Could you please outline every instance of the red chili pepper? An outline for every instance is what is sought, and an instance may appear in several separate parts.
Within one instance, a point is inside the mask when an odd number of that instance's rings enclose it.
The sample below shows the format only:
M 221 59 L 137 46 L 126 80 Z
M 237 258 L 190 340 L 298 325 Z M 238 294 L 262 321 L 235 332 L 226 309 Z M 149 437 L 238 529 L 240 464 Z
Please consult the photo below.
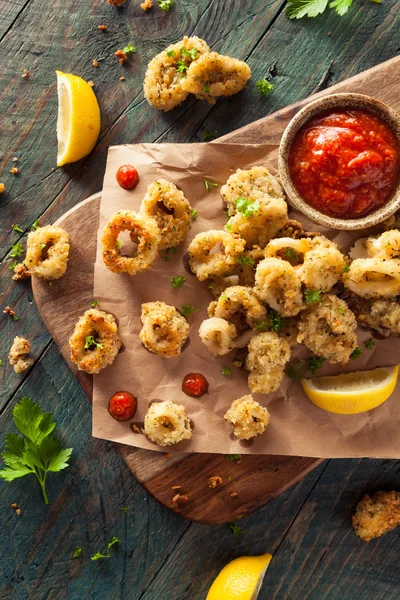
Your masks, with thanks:
M 130 165 L 123 165 L 117 170 L 116 177 L 118 183 L 123 189 L 127 190 L 131 190 L 135 188 L 139 180 L 139 176 L 137 170 L 134 166 Z
M 188 373 L 184 378 L 182 384 L 182 389 L 185 394 L 192 397 L 200 397 L 204 395 L 208 392 L 209 384 L 206 378 L 202 374 L 198 373 Z
M 115 420 L 120 421 L 125 421 L 131 419 L 135 415 L 137 408 L 137 399 L 133 395 L 128 392 L 122 392 L 118 392 L 111 397 L 109 401 L 109 405 L 108 409 L 110 414 Z

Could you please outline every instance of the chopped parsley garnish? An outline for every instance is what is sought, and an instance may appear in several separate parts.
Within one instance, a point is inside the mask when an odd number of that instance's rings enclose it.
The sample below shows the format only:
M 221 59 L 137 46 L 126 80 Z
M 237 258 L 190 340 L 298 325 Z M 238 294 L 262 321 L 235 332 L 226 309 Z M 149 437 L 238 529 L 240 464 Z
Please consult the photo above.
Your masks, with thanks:
M 125 47 L 123 48 L 123 52 L 128 56 L 131 54 L 136 53 L 137 50 L 135 46 L 131 43 L 130 43 Z
M 107 547 L 107 553 L 103 554 L 99 552 L 98 552 L 91 557 L 91 560 L 94 561 L 101 559 L 104 559 L 112 557 L 111 556 L 110 552 L 110 548 L 117 544 L 119 544 L 119 538 L 115 536 L 114 536 L 108 544 Z
M 93 350 L 91 349 L 97 348 L 101 349 L 103 348 L 103 344 L 96 342 L 93 336 L 89 336 L 89 335 L 85 337 L 85 340 L 84 349 Z
M 227 297 L 226 293 L 223 293 L 220 295 L 220 299 L 225 300 L 227 299 Z
M 346 273 L 350 271 L 350 267 L 349 265 L 345 265 L 342 270 L 343 273 Z
M 72 559 L 80 558 L 82 556 L 83 552 L 82 548 L 78 546 L 79 547 L 76 547 L 73 553 Z
M 177 68 L 177 70 L 180 74 L 181 77 L 183 77 L 189 67 L 190 66 L 186 64 L 182 61 L 180 60 L 176 62 Z
M 205 187 L 207 192 L 209 192 L 212 187 L 218 187 L 218 184 L 216 183 L 211 182 L 205 179 L 204 180 Z
M 203 88 L 204 92 L 208 94 L 210 93 L 210 86 L 208 82 L 203 86 Z
M 236 258 L 236 262 L 243 267 L 246 265 L 252 267 L 254 266 L 255 262 L 251 257 L 245 255 L 241 255 Z
M 270 326 L 270 323 L 266 321 L 261 321 L 256 324 L 256 329 L 260 331 L 265 331 L 269 330 Z
M 372 338 L 364 342 L 364 345 L 367 349 L 368 350 L 372 351 L 375 345 L 375 339 Z
M 99 305 L 99 301 L 95 299 L 95 300 L 92 301 L 91 306 L 94 307 L 98 306 Z
M 170 259 L 172 254 L 176 254 L 177 252 L 176 248 L 175 247 L 171 247 L 166 249 L 166 253 L 165 256 L 162 257 L 164 261 L 168 262 Z
M 9 268 L 8 266 L 9 270 L 10 270 L 14 271 L 16 266 L 17 266 L 18 262 L 16 261 L 14 261 L 10 266 L 9 264 Z
M 37 230 L 39 227 L 39 220 L 35 220 L 32 225 L 32 229 Z
M 121 249 L 122 245 L 123 245 L 122 243 L 118 238 L 116 241 L 116 245 L 117 249 Z
M 23 233 L 23 231 L 19 226 L 18 224 L 14 224 L 16 225 L 12 225 L 12 229 L 13 231 Z
M 127 508 L 129 507 L 123 507 L 121 508 L 122 512 L 127 513 L 129 509 Z
M 193 209 L 191 213 L 191 218 L 192 220 L 196 220 L 198 218 L 198 214 L 199 214 L 197 210 Z
M 9 482 L 29 474 L 35 474 L 40 484 L 45 504 L 49 504 L 46 489 L 46 480 L 48 472 L 58 472 L 66 468 L 73 448 L 62 449 L 59 440 L 50 435 L 56 426 L 51 413 L 43 413 L 40 406 L 27 397 L 23 397 L 13 410 L 13 418 L 15 426 L 23 435 L 17 435 L 13 433 L 6 434 L 6 450 L 1 454 L 6 466 L 0 472 L 0 477 Z
M 175 0 L 158 0 L 159 7 L 163 10 L 167 12 L 174 6 Z
M 224 376 L 231 376 L 232 374 L 231 368 L 225 367 L 221 369 L 221 374 Z
M 197 310 L 196 308 L 192 306 L 187 304 L 183 304 L 182 306 L 181 313 L 186 317 L 190 316 L 191 314 Z
M 0 367 L 4 366 L 3 365 L 3 361 L 1 359 L 0 361 Z
M 41 249 L 44 250 L 42 249 L 46 248 L 47 244 L 45 243 L 41 243 Z
M 217 130 L 212 131 L 208 130 L 205 130 L 203 133 L 203 141 L 208 141 L 214 138 L 219 135 L 219 131 Z
M 298 253 L 294 248 L 289 247 L 285 249 L 284 254 L 285 259 L 286 259 L 289 261 L 298 262 L 300 257 Z
M 229 212 L 228 209 L 224 209 L 224 213 L 226 217 L 227 222 L 230 218 Z
M 258 208 L 258 204 L 249 198 L 240 197 L 235 200 L 235 204 L 238 211 L 246 217 L 251 217 L 256 209 Z
M 270 327 L 271 331 L 276 332 L 278 332 L 284 327 L 285 323 L 284 319 L 281 316 L 278 312 L 273 309 L 271 309 L 268 314 L 270 323 Z
M 261 96 L 266 96 L 270 94 L 274 87 L 274 85 L 270 83 L 267 79 L 263 79 L 256 82 L 256 88 L 258 89 Z
M 232 223 L 228 222 L 225 226 L 227 230 L 232 231 Z
M 185 283 L 186 279 L 184 276 L 176 276 L 171 278 L 171 284 L 173 288 L 178 288 L 182 286 Z
M 229 454 L 227 455 L 226 455 L 229 460 L 233 461 L 237 461 L 241 460 L 241 454 Z
M 183 56 L 187 56 L 193 60 L 195 60 L 197 57 L 197 49 L 195 48 L 188 50 L 183 46 L 180 50 L 181 55 Z
M 321 291 L 319 290 L 312 290 L 307 288 L 304 293 L 304 296 L 307 303 L 316 303 L 321 301 Z
M 175 57 L 176 55 L 176 54 L 175 50 L 171 49 L 170 50 L 166 50 L 166 55 L 169 57 Z
M 354 360 L 360 357 L 363 353 L 363 351 L 361 347 L 359 346 L 357 346 L 351 354 L 350 357 L 351 360 Z
M 244 533 L 244 531 L 241 527 L 236 524 L 232 522 L 228 523 L 229 530 L 231 530 L 234 535 L 239 535 Z
M 298 359 L 296 359 L 291 363 L 289 363 L 285 369 L 285 374 L 293 381 L 300 381 L 302 378 L 302 374 L 301 374 L 300 370 L 303 366 L 302 362 Z
M 338 307 L 337 312 L 342 315 L 346 314 L 345 313 L 345 309 L 342 307 Z
M 227 478 L 228 481 L 231 482 L 233 478 L 230 474 Z
M 315 17 L 324 12 L 328 6 L 329 0 L 288 0 L 288 5 L 286 9 L 286 16 L 291 19 L 299 19 L 306 16 L 309 17 Z M 329 8 L 334 8 L 339 16 L 344 15 L 352 4 L 353 0 L 332 0 L 329 4 Z
M 317 372 L 316 371 L 320 369 L 325 360 L 325 358 L 320 356 L 313 356 L 308 359 L 307 364 L 308 369 L 310 370 L 313 375 Z

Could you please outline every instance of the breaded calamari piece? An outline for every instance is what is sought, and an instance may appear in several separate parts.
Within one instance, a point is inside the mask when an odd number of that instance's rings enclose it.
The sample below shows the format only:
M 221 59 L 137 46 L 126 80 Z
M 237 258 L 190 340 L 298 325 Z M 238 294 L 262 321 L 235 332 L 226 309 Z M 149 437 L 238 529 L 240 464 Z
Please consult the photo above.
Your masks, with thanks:
M 68 233 L 58 226 L 46 225 L 28 233 L 26 258 L 24 259 L 24 263 L 29 272 L 34 276 L 50 280 L 56 280 L 63 276 L 67 268 L 70 247 Z
M 224 419 L 234 427 L 233 433 L 237 438 L 247 440 L 252 438 L 260 434 L 264 433 L 271 420 L 270 415 L 267 409 L 254 400 L 251 393 L 234 401 L 229 409 L 224 415 Z
M 377 237 L 371 237 L 366 239 L 365 243 L 368 255 L 372 258 L 379 258 L 383 260 L 394 259 L 400 259 L 400 231 L 397 229 L 393 229 L 385 232 Z
M 284 193 L 282 188 L 276 177 L 273 176 L 266 167 L 257 165 L 245 170 L 239 169 L 229 177 L 227 181 L 221 188 L 220 194 L 227 205 L 228 213 L 231 217 L 237 212 L 236 205 L 237 198 L 244 198 L 254 201 L 266 198 L 284 198 Z
M 294 267 L 286 261 L 276 258 L 266 258 L 259 263 L 256 270 L 254 291 L 259 297 L 280 314 L 284 316 L 296 316 L 304 307 L 300 278 Z
M 244 249 L 245 243 L 239 236 L 220 230 L 211 230 L 197 234 L 188 247 L 189 260 L 189 264 L 192 271 L 200 281 L 204 281 L 209 277 L 218 276 L 222 276 L 232 271 L 236 264 L 237 259 Z
M 26 339 L 22 337 L 16 336 L 10 349 L 8 355 L 10 365 L 13 366 L 15 372 L 20 373 L 24 371 L 29 369 L 34 363 L 34 359 L 29 356 L 31 348 L 30 342 Z
M 184 81 L 190 64 L 204 54 L 210 52 L 210 48 L 205 41 L 195 36 L 191 37 L 185 36 L 183 40 L 169 46 L 163 51 L 155 56 L 150 62 L 147 68 L 144 81 L 144 94 L 150 105 L 159 110 L 168 111 L 174 108 L 187 98 L 188 92 L 183 89 L 182 84 Z
M 289 342 L 281 338 L 275 332 L 263 332 L 252 337 L 248 346 L 248 354 L 246 360 L 246 368 L 249 372 L 248 381 L 250 392 L 266 394 L 277 390 L 284 377 L 284 368 L 290 357 L 290 346 Z
M 256 327 L 258 323 L 266 318 L 267 313 L 266 309 L 255 294 L 251 288 L 243 286 L 233 286 L 225 289 L 213 306 L 211 314 L 209 309 L 209 315 L 224 319 L 229 321 L 236 313 L 241 313 L 245 316 L 247 324 L 251 327 Z
M 311 304 L 308 309 L 302 312 L 299 320 L 297 342 L 305 344 L 307 348 L 317 355 L 325 358 L 332 364 L 346 364 L 349 360 L 351 354 L 357 346 L 357 338 L 355 332 L 357 325 L 356 318 L 345 302 L 332 294 L 327 294 L 318 302 Z
M 392 297 L 400 294 L 400 261 L 396 259 L 384 259 L 375 257 L 373 258 L 360 258 L 353 261 L 349 267 L 349 271 L 343 274 L 343 281 L 345 286 L 354 293 L 364 298 Z
M 222 96 L 230 96 L 237 93 L 246 87 L 247 83 L 251 76 L 251 71 L 249 66 L 243 61 L 227 56 L 220 55 L 216 52 L 209 52 L 204 54 L 197 60 L 191 63 L 182 82 L 182 88 L 185 92 L 194 94 L 198 99 L 205 100 L 211 104 L 215 104 L 215 98 Z
M 235 340 L 237 336 L 237 331 L 235 325 L 222 318 L 212 317 L 203 321 L 199 329 L 199 335 L 203 343 L 211 353 L 217 356 L 228 354 L 234 348 Z
M 159 446 L 169 446 L 191 438 L 192 434 L 192 430 L 190 420 L 186 414 L 184 406 L 176 404 L 170 401 L 165 401 L 161 402 L 153 402 L 146 413 L 144 420 L 144 431 L 148 438 Z
M 177 311 L 175 307 L 165 304 L 164 302 L 157 301 L 142 304 L 142 308 L 141 319 L 143 326 L 139 334 L 140 339 L 146 348 L 150 351 L 166 358 L 175 357 L 180 355 L 182 348 L 187 339 L 189 330 L 189 325 L 185 318 Z
M 353 311 L 360 326 L 377 332 L 381 337 L 400 336 L 400 305 L 396 298 L 389 298 L 370 300 L 363 299 L 356 296 L 352 296 L 347 301 L 352 311 Z
M 355 513 L 352 517 L 352 522 L 356 535 L 364 541 L 368 542 L 372 539 L 380 537 L 393 530 L 400 525 L 400 492 L 394 491 L 387 492 L 383 491 L 379 491 L 372 495 L 366 494 L 358 504 Z

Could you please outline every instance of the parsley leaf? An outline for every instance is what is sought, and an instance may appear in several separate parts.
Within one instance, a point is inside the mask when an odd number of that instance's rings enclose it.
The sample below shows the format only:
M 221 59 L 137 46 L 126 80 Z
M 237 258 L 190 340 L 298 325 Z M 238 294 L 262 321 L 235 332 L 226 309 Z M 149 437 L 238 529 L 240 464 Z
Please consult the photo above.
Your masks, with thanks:
M 123 48 L 123 52 L 128 56 L 131 54 L 136 53 L 137 50 L 135 46 L 131 43 L 130 43 L 125 47 Z
M 233 478 L 230 474 L 227 478 L 228 481 L 231 482 Z
M 175 247 L 171 247 L 166 249 L 166 253 L 165 256 L 162 257 L 164 261 L 168 262 L 170 259 L 172 254 L 176 254 L 177 252 L 176 248 Z
M 241 460 L 241 454 L 229 454 L 228 453 L 227 458 L 232 461 L 237 461 Z
M 253 215 L 254 211 L 258 208 L 258 203 L 257 203 L 250 199 L 249 198 L 239 197 L 234 201 L 236 206 L 237 210 L 247 218 Z
M 163 10 L 167 12 L 172 8 L 175 2 L 175 0 L 158 0 L 159 7 Z
M 232 223 L 228 222 L 225 226 L 225 227 L 228 231 L 232 231 Z
M 197 58 L 197 49 L 195 48 L 188 50 L 183 46 L 180 50 L 180 52 L 182 56 L 186 56 L 194 60 Z
M 122 245 L 123 245 L 121 241 L 118 238 L 116 241 L 116 246 L 118 250 L 121 249 Z
M 177 70 L 180 74 L 183 78 L 186 72 L 189 67 L 190 66 L 186 64 L 182 61 L 180 60 L 176 62 Z
M 349 265 L 345 265 L 342 270 L 343 273 L 346 273 L 350 271 L 350 267 Z
M 375 345 L 375 339 L 373 338 L 370 339 L 364 342 L 364 345 L 367 349 L 368 350 L 372 351 Z
M 219 132 L 218 130 L 211 131 L 207 130 L 204 130 L 203 135 L 203 141 L 208 141 L 212 139 L 217 136 L 218 136 Z
M 210 188 L 214 187 L 218 187 L 218 184 L 216 183 L 211 182 L 205 179 L 204 178 L 204 182 L 206 190 L 208 193 L 210 190 Z
M 17 478 L 30 474 L 36 475 L 42 490 L 44 500 L 47 505 L 46 479 L 48 472 L 57 472 L 66 468 L 73 448 L 62 449 L 59 440 L 50 435 L 56 426 L 51 413 L 43 413 L 39 406 L 29 398 L 23 397 L 15 407 L 13 413 L 14 424 L 24 436 L 6 433 L 6 449 L 1 455 L 6 465 L 0 472 L 0 478 L 10 482 Z
M 39 220 L 35 220 L 32 225 L 32 229 L 37 230 L 39 227 Z
M 99 301 L 95 299 L 91 302 L 91 306 L 94 307 L 98 306 L 99 305 Z
M 350 357 L 351 360 L 354 360 L 360 357 L 363 353 L 363 351 L 361 347 L 359 346 L 357 346 L 351 354 Z
M 270 323 L 264 320 L 262 320 L 256 324 L 256 329 L 260 331 L 268 331 L 270 327 Z
M 103 348 L 103 344 L 96 342 L 93 336 L 89 336 L 89 335 L 85 337 L 85 340 L 84 349 L 91 350 L 95 348 L 95 347 L 98 348 L 102 349 Z
M 230 368 L 225 367 L 221 369 L 221 374 L 224 376 L 231 376 L 232 374 L 232 372 Z
M 203 91 L 208 94 L 210 93 L 210 86 L 208 82 L 203 86 Z
M 198 217 L 198 211 L 194 209 L 193 209 L 191 213 L 191 218 L 192 220 L 196 220 Z
M 0 358 L 0 367 L 4 366 L 3 365 L 3 362 Z
M 14 271 L 16 266 L 17 266 L 18 262 L 16 261 L 14 261 L 10 266 L 9 264 L 9 268 L 8 266 L 9 270 L 10 270 Z
M 298 252 L 293 248 L 289 247 L 285 249 L 284 254 L 285 259 L 289 261 L 290 262 L 299 262 L 299 257 L 300 259 Z
M 263 79 L 256 82 L 256 88 L 259 90 L 260 96 L 265 96 L 269 95 L 272 91 L 274 87 L 274 85 L 270 83 L 267 79 Z
M 329 5 L 330 8 L 335 8 L 337 14 L 341 16 L 342 16 L 347 13 L 348 9 L 352 5 L 353 1 L 354 0 L 333 0 Z
M 321 301 L 321 291 L 319 290 L 312 290 L 307 288 L 304 293 L 304 296 L 307 303 L 316 303 Z
M 171 49 L 170 50 L 166 50 L 166 55 L 169 57 L 175 57 L 176 55 L 176 54 L 175 50 Z
M 307 364 L 308 369 L 310 370 L 313 375 L 317 372 L 316 371 L 320 369 L 325 360 L 325 358 L 320 356 L 313 356 L 308 359 Z
M 236 258 L 236 262 L 243 267 L 246 265 L 252 267 L 254 266 L 255 262 L 251 257 L 245 255 L 241 255 Z
M 110 552 L 110 548 L 116 544 L 119 544 L 119 538 L 115 536 L 114 536 L 108 544 L 107 549 L 107 553 L 103 554 L 99 552 L 95 553 L 91 558 L 92 561 L 96 561 L 100 559 L 110 558 L 111 556 Z
M 276 332 L 278 332 L 284 327 L 285 323 L 284 319 L 281 316 L 278 312 L 273 309 L 271 309 L 268 314 L 270 323 L 270 327 L 271 331 Z
M 12 230 L 18 232 L 23 233 L 23 231 L 19 226 L 18 224 L 14 224 L 16 225 L 12 225 Z
M 73 553 L 72 559 L 80 558 L 82 556 L 83 552 L 82 548 L 78 546 L 79 547 L 76 547 Z
M 311 17 L 315 17 L 320 14 L 324 12 L 327 7 L 329 0 L 288 0 L 288 5 L 286 9 L 286 16 L 291 19 L 299 19 L 305 16 Z
M 13 245 L 11 250 L 10 255 L 12 258 L 18 257 L 24 253 L 23 246 L 21 242 L 19 242 L 14 245 Z
M 229 530 L 231 530 L 234 535 L 239 535 L 244 533 L 244 531 L 241 527 L 236 524 L 232 522 L 228 523 Z
M 183 304 L 182 306 L 181 313 L 186 317 L 190 316 L 191 314 L 197 310 L 196 308 L 192 306 L 187 304 Z
M 186 279 L 184 276 L 176 276 L 171 278 L 171 284 L 173 288 L 178 288 L 182 286 L 185 283 Z
M 289 363 L 285 369 L 285 374 L 293 381 L 299 381 L 303 378 L 300 370 L 303 366 L 302 362 L 297 358 L 291 363 Z

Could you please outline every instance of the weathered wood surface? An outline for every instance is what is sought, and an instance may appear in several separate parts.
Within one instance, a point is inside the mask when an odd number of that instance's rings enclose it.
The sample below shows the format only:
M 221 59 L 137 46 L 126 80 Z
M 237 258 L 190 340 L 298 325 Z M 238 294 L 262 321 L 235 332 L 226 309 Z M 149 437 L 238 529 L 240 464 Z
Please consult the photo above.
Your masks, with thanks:
M 157 505 L 134 480 L 110 443 L 90 439 L 90 406 L 52 342 L 33 304 L 29 285 L 15 285 L 10 278 L 8 253 L 21 234 L 10 232 L 10 224 L 18 222 L 26 231 L 38 216 L 48 223 L 101 187 L 107 147 L 111 143 L 146 141 L 199 141 L 205 128 L 223 134 L 399 54 L 400 17 L 397 0 L 383 0 L 382 4 L 359 0 L 342 19 L 332 13 L 309 21 L 289 22 L 283 14 L 284 2 L 230 0 L 229 5 L 221 0 L 176 0 L 176 7 L 168 14 L 157 10 L 146 16 L 133 0 L 117 11 L 103 0 L 58 2 L 39 0 L 4 2 L 0 2 L 0 53 L 2 68 L 0 75 L 1 181 L 5 182 L 9 194 L 0 196 L 1 306 L 12 305 L 19 313 L 18 323 L 1 317 L 0 356 L 4 361 L 15 333 L 28 335 L 38 362 L 29 374 L 19 377 L 6 365 L 0 370 L 1 430 L 11 429 L 11 409 L 22 394 L 33 396 L 45 409 L 55 411 L 60 438 L 76 449 L 69 471 L 49 479 L 50 508 L 42 505 L 38 489 L 26 480 L 2 485 L 0 598 L 21 600 L 105 598 L 143 600 L 201 600 L 221 566 L 236 555 L 271 550 L 275 555 L 259 599 L 393 600 L 399 597 L 398 547 L 399 532 L 364 545 L 350 529 L 350 515 L 358 498 L 368 489 L 399 487 L 398 461 L 328 461 L 277 500 L 240 522 L 245 534 L 234 537 L 226 527 L 190 524 Z M 154 114 L 143 101 L 141 82 L 146 61 L 163 46 L 192 31 L 203 37 L 217 50 L 249 59 L 256 81 L 272 68 L 275 91 L 268 99 L 260 99 L 252 86 L 236 99 L 219 101 L 214 108 L 190 101 L 175 112 L 165 115 Z M 95 81 L 103 116 L 101 139 L 92 155 L 80 163 L 51 171 L 55 164 L 56 91 L 54 69 L 74 72 Z M 111 52 L 134 38 L 139 52 L 125 71 L 126 83 L 119 84 L 120 69 Z M 109 564 L 89 561 L 90 554 L 103 549 L 112 535 L 120 535 L 121 547 Z M 9 173 L 12 156 L 20 156 L 21 177 L 13 178 Z M 72 551 L 79 543 L 86 554 L 82 560 L 71 560 Z M 18 500 L 23 512 L 19 519 L 8 506 Z M 91 65 L 93 59 L 105 56 L 97 71 Z M 28 81 L 19 78 L 24 67 L 32 73 Z M 109 25 L 109 32 L 103 35 L 96 27 L 102 23 Z

